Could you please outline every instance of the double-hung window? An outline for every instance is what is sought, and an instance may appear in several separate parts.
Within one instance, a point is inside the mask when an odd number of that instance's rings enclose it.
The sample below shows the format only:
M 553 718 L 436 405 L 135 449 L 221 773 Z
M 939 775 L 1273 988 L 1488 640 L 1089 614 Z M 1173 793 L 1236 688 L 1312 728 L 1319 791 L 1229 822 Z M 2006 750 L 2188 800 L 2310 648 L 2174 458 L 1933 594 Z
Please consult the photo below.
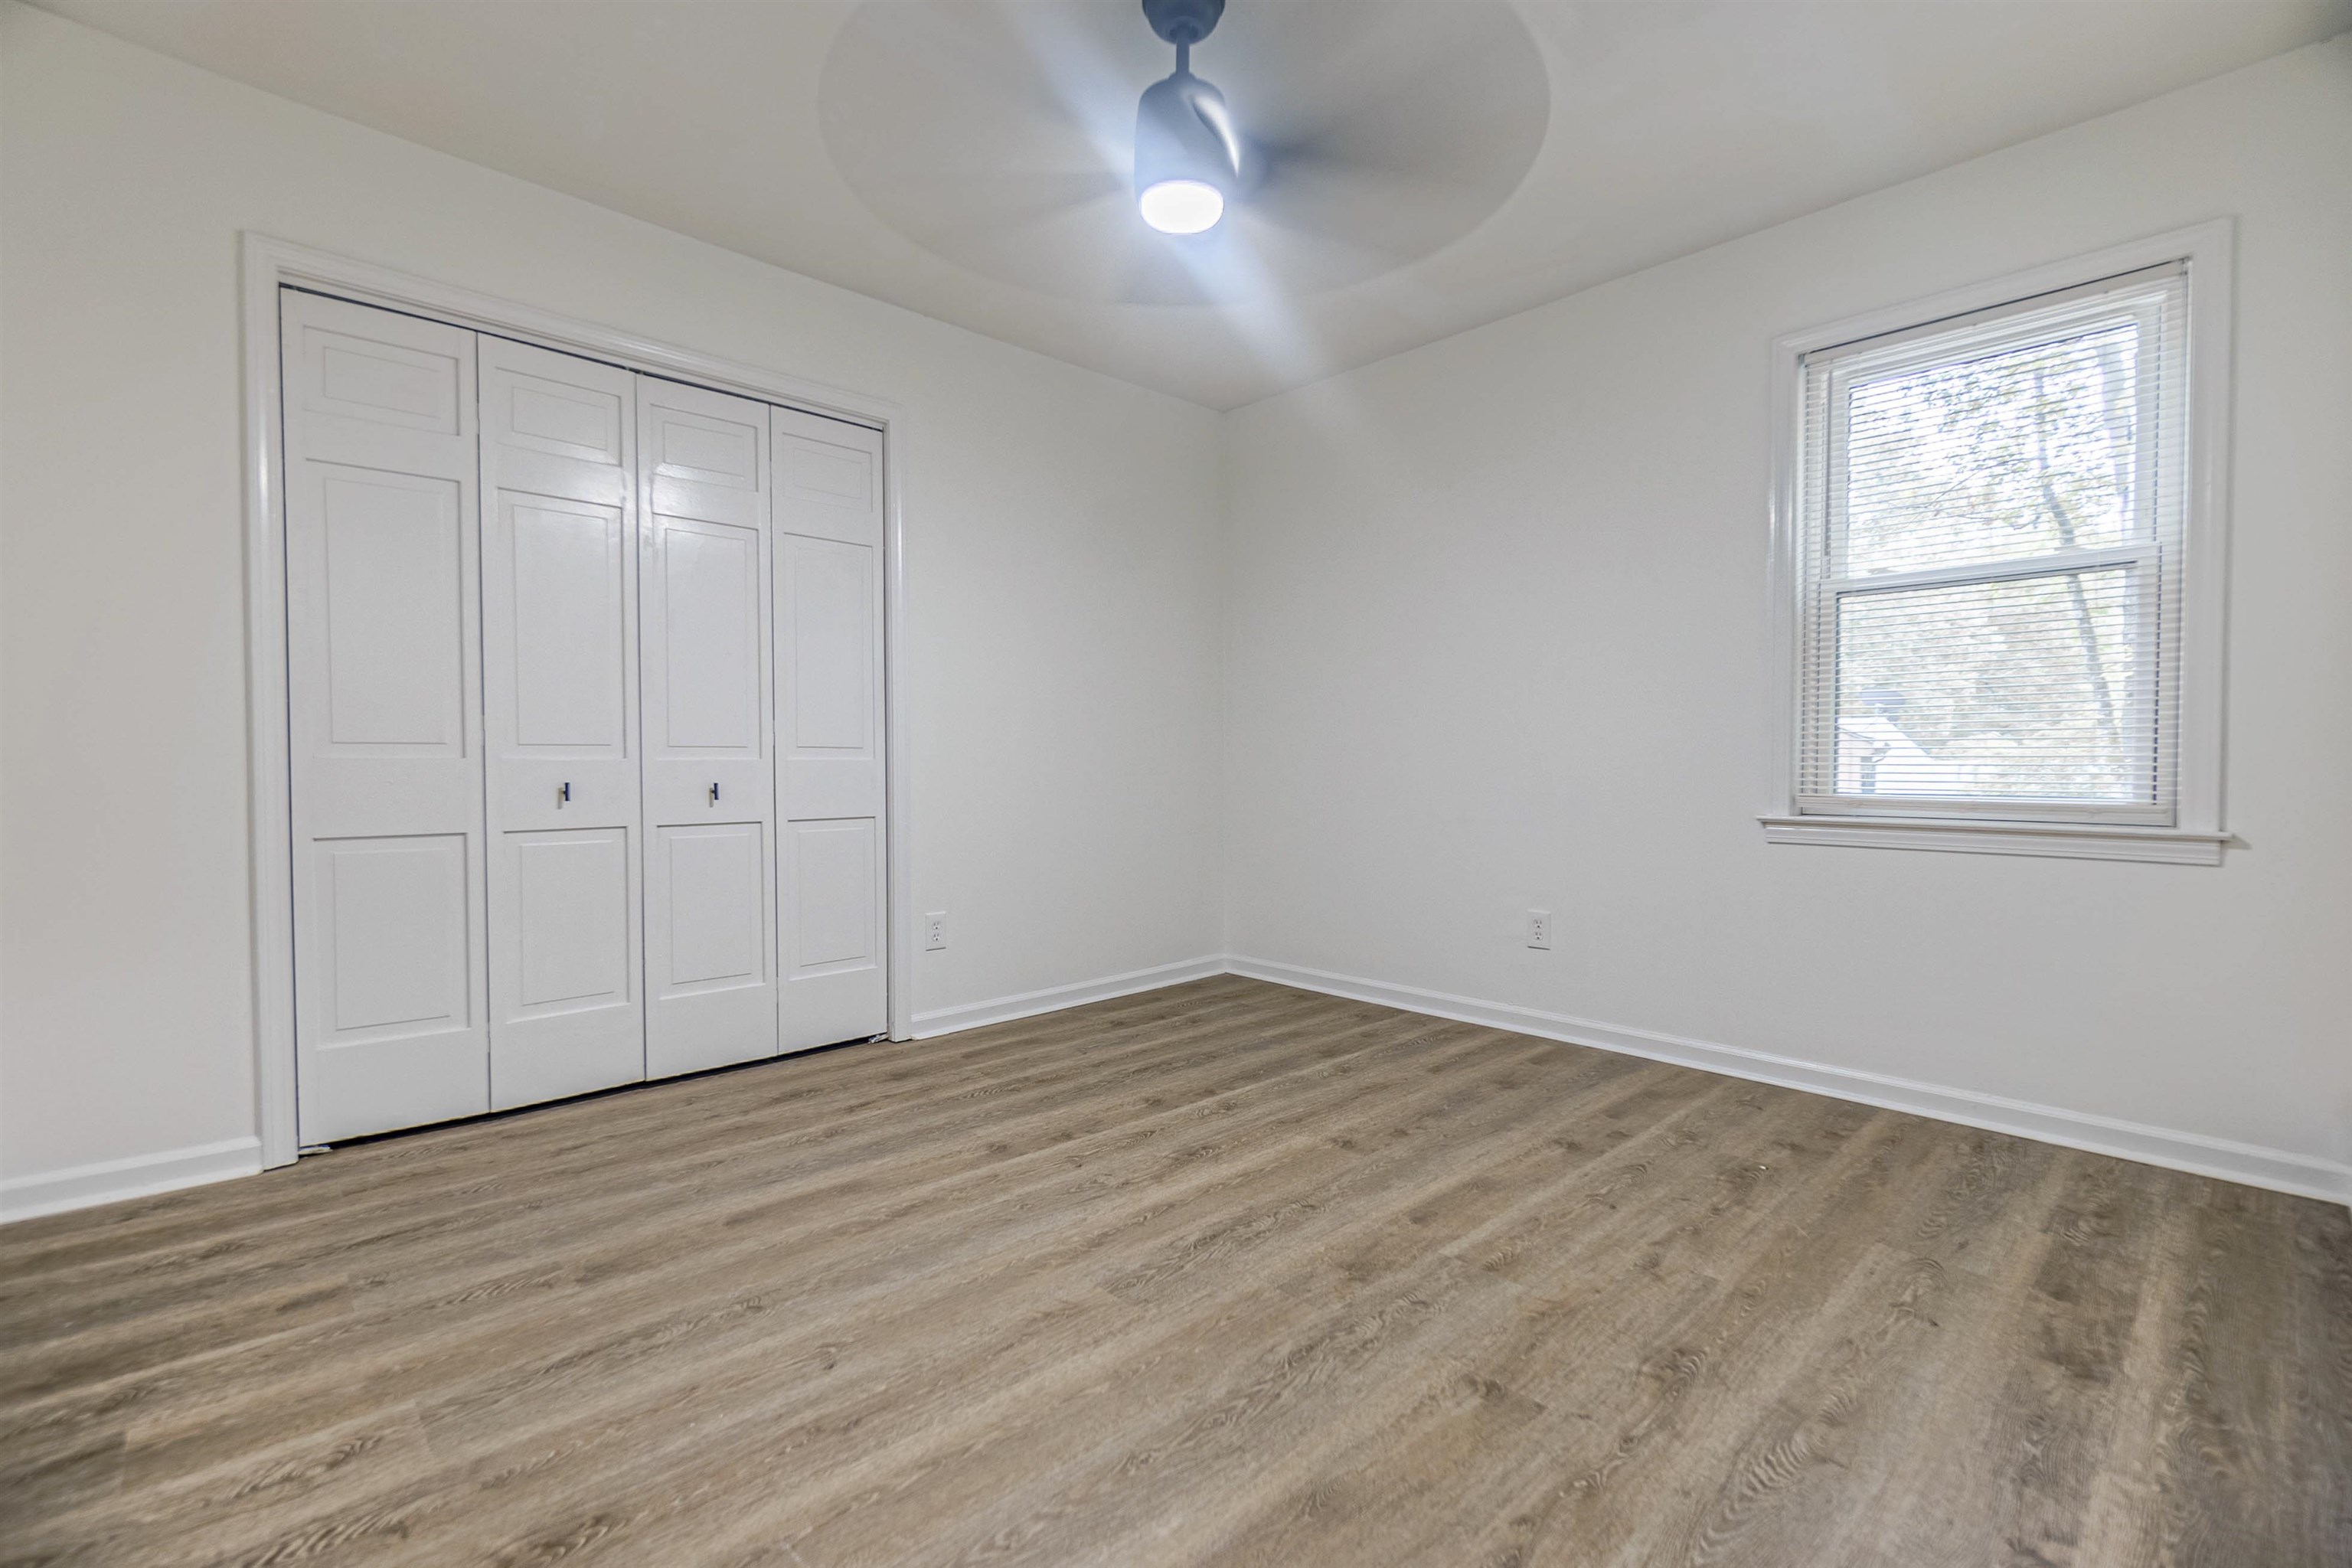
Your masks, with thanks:
M 1783 780 L 1787 806 L 1765 819 L 1774 837 L 1850 843 L 2210 861 L 2220 855 L 2214 721 L 2218 693 L 2191 664 L 2208 654 L 2218 608 L 2194 574 L 2213 570 L 2210 528 L 2194 530 L 2196 441 L 2190 295 L 2208 277 L 2184 256 L 1913 325 L 1789 352 L 1794 450 L 1782 477 L 1783 618 L 1793 697 Z

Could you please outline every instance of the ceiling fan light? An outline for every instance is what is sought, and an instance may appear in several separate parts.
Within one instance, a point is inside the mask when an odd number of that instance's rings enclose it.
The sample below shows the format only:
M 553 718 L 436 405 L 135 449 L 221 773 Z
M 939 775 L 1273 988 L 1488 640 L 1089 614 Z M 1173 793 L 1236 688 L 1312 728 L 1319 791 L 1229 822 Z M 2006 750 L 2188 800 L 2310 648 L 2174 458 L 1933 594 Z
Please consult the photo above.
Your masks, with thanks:
M 1160 181 L 1145 188 L 1139 196 L 1139 209 L 1147 225 L 1160 232 L 1174 235 L 1192 235 L 1204 232 L 1219 223 L 1224 209 L 1224 195 L 1213 185 L 1199 180 L 1178 178 Z
M 1238 175 L 1239 148 L 1221 92 L 1181 68 L 1145 90 L 1139 106 L 1135 143 L 1134 186 L 1142 216 L 1152 227 L 1171 234 L 1197 234 L 1215 226 L 1233 195 Z

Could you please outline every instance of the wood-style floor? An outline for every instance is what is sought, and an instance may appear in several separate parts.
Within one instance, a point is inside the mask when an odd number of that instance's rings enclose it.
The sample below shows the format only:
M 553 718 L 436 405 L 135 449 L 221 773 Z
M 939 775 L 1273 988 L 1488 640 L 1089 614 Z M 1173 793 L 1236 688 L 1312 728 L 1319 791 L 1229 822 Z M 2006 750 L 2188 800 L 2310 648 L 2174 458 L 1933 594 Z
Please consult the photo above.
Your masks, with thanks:
M 937 1040 L 857 1047 L 337 1152 L 259 1178 L 0 1229 L 0 1561 L 14 1564 L 634 1564 L 781 1568 L 961 1564 L 1612 1565 L 2303 1565 L 2352 1563 L 2352 1222 L 2341 1208 L 1580 1048 L 1226 978 Z

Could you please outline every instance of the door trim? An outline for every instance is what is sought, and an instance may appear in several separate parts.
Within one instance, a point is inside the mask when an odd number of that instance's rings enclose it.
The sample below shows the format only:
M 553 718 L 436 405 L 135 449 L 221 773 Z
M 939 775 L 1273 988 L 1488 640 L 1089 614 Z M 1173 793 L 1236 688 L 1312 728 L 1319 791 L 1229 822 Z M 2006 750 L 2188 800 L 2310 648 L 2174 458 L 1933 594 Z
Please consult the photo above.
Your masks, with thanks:
M 885 512 L 885 746 L 889 1036 L 912 1038 L 913 902 L 904 704 L 900 700 L 905 612 L 901 477 L 908 420 L 900 404 L 768 368 L 669 345 L 626 331 L 287 242 L 246 230 L 241 238 L 247 697 L 256 1082 L 261 1164 L 286 1165 L 297 1157 L 290 763 L 289 752 L 283 453 L 278 359 L 278 289 L 286 285 L 420 316 L 880 430 Z

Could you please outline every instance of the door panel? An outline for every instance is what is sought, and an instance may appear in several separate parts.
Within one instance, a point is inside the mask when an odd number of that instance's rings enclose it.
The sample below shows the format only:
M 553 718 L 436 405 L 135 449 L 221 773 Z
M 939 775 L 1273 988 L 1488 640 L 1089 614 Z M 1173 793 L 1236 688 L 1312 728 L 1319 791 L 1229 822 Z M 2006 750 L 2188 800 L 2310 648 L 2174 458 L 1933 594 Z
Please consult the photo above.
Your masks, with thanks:
M 488 1109 L 481 742 L 472 700 L 479 666 L 473 333 L 289 289 L 279 295 L 285 424 L 289 757 L 293 829 L 299 1137 L 317 1143 L 477 1113 Z
M 318 900 L 323 979 L 330 989 L 322 1010 L 331 1028 L 331 1043 L 446 1034 L 469 1024 L 467 907 L 469 879 L 465 835 L 322 840 L 317 863 L 324 878 Z
M 486 500 L 483 579 L 484 679 L 488 777 L 491 1089 L 495 1105 L 508 1108 L 635 1080 L 645 1076 L 642 973 L 635 476 L 634 375 L 609 365 L 488 336 L 481 340 L 483 491 Z
M 725 758 L 756 755 L 761 749 L 762 591 L 760 534 L 754 529 L 667 518 L 659 536 L 664 618 L 664 737 L 667 754 L 677 757 L 704 754 Z
M 667 900 L 662 911 L 670 937 L 665 996 L 760 985 L 764 982 L 763 837 L 758 823 L 662 829 Z
M 778 808 L 782 840 L 779 947 L 783 1048 L 799 1049 L 884 1033 L 887 1027 L 886 787 L 883 753 L 884 518 L 879 432 L 817 416 L 776 408 L 771 411 L 775 462 L 775 654 L 779 743 Z
M 646 1051 L 648 1074 L 662 1077 L 774 1054 L 777 1048 L 773 758 L 771 695 L 769 430 L 765 405 L 643 376 L 637 385 L 643 500 L 642 679 L 645 735 Z
M 530 375 L 520 356 L 513 357 L 517 373 L 499 389 L 506 399 L 502 419 L 493 418 L 502 427 L 502 442 L 510 451 L 529 451 L 628 470 L 629 439 L 634 426 L 633 386 L 625 384 L 617 372 L 595 386 L 577 384 L 581 375 L 567 366 L 538 362 L 563 380 Z
M 866 545 L 787 536 L 779 539 L 779 580 L 790 594 L 786 617 L 793 644 L 783 663 L 793 678 L 786 710 L 793 717 L 789 745 L 795 760 L 871 757 L 877 717 L 875 607 L 878 596 L 874 549 Z
M 878 959 L 877 906 L 877 836 L 871 817 L 832 821 L 800 821 L 788 824 L 787 882 L 794 893 L 788 971 L 796 975 L 813 975 L 835 967 L 869 964 Z
M 310 479 L 323 532 L 326 726 L 328 741 L 336 747 L 401 749 L 408 754 L 464 755 L 467 710 L 464 683 L 468 616 L 464 601 L 462 486 L 455 480 L 370 472 L 317 464 Z
M 628 679 L 632 673 L 632 530 L 626 509 L 501 494 L 510 559 L 511 654 L 513 675 L 513 741 L 520 751 L 570 750 L 628 754 Z
M 349 331 L 337 331 L 334 310 L 368 309 L 321 300 L 322 310 L 305 305 L 299 341 L 291 345 L 299 356 L 302 374 L 287 384 L 295 390 L 294 404 L 302 411 L 452 437 L 470 429 L 471 382 L 465 369 L 472 335 L 426 323 L 421 332 L 385 323 L 395 312 L 371 310 L 367 318 L 341 317 Z M 432 337 L 454 333 L 437 342 Z
M 675 384 L 649 380 L 646 398 L 650 409 L 648 466 L 654 474 L 674 485 L 682 483 L 718 487 L 756 498 L 764 489 L 760 405 L 719 395 Z
M 511 836 L 520 950 L 511 1004 L 519 1016 L 539 1016 L 627 1003 L 635 990 L 632 932 L 639 916 L 630 899 L 632 844 L 625 829 L 583 828 Z

